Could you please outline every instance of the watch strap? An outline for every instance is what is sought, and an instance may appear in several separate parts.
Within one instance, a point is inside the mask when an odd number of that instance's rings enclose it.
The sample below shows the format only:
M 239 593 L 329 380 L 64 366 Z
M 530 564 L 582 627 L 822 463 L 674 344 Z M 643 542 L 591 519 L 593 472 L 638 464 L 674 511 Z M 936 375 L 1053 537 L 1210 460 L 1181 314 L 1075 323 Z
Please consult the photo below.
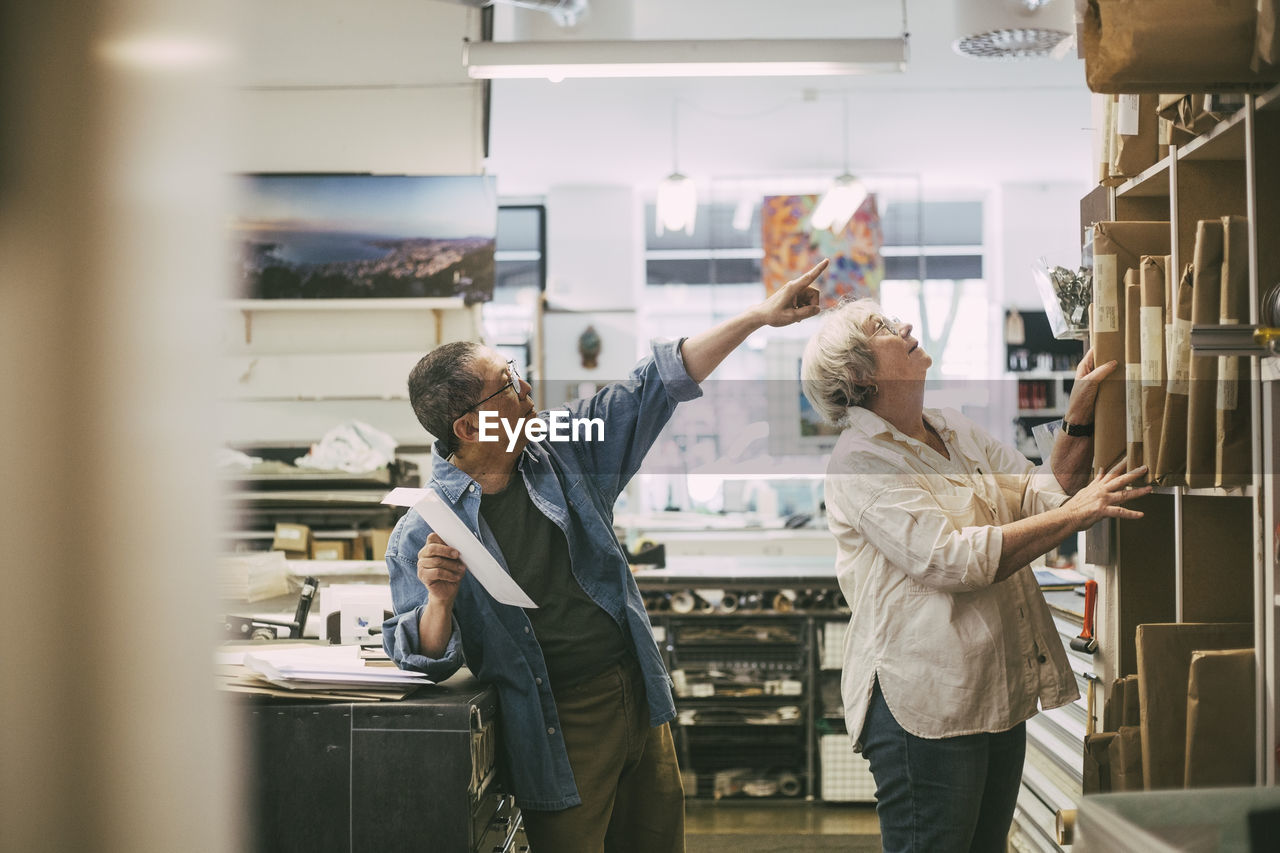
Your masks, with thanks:
M 1074 424 L 1069 422 L 1064 419 L 1062 423 L 1062 429 L 1067 435 L 1079 437 L 1089 437 L 1094 435 L 1094 423 L 1084 424 Z

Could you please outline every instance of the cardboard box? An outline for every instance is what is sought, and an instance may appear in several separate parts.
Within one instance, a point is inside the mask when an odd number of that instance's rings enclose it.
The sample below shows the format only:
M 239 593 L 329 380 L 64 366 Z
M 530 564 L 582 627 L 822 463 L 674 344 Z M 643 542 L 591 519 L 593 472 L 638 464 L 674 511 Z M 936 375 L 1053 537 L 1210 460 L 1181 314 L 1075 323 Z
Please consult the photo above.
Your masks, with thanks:
M 311 559 L 318 560 L 349 560 L 348 544 L 346 540 L 337 539 L 333 540 L 313 540 L 311 545 L 310 552 Z
M 1183 787 L 1185 775 L 1187 726 L 1187 703 L 1191 658 L 1195 651 L 1239 648 L 1253 643 L 1253 626 L 1247 623 L 1164 623 L 1138 625 L 1136 636 L 1138 673 L 1142 699 L 1141 716 L 1141 736 L 1145 786 L 1147 790 Z
M 1100 383 L 1095 409 L 1094 470 L 1108 470 L 1126 453 L 1125 328 L 1126 298 L 1124 283 L 1127 270 L 1139 270 L 1141 256 L 1169 253 L 1171 240 L 1171 227 L 1169 222 L 1132 221 L 1104 222 L 1094 224 L 1092 241 L 1094 297 L 1091 333 L 1095 363 L 1101 365 L 1114 359 L 1119 367 Z
M 349 540 L 348 549 L 348 559 L 355 560 L 369 560 L 369 538 L 364 532 L 359 532 Z
M 1263 91 L 1280 80 L 1280 66 L 1260 61 L 1257 72 L 1252 67 L 1258 40 L 1258 0 L 1135 0 L 1091 0 L 1086 4 L 1081 29 L 1081 45 L 1085 60 L 1087 85 L 1093 92 L 1128 93 Z
M 369 559 L 374 560 L 385 560 L 386 551 L 393 528 L 374 528 L 366 532 L 369 540 Z
M 278 523 L 275 528 L 275 533 L 271 550 L 284 551 L 289 558 L 306 558 L 310 555 L 311 530 L 307 525 L 286 523 Z

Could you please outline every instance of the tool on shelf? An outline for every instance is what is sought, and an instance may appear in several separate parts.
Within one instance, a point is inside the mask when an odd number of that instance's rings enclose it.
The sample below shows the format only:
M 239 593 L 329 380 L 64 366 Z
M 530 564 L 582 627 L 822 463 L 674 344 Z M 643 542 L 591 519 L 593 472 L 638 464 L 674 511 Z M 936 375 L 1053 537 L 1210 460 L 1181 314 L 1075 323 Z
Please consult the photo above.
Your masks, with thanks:
M 1070 647 L 1074 650 L 1084 652 L 1091 655 L 1096 653 L 1098 644 L 1093 635 L 1094 631 L 1094 620 L 1098 586 L 1095 580 L 1089 579 L 1085 585 L 1084 623 L 1081 634 L 1070 641 Z
M 301 638 L 318 586 L 317 578 L 309 576 L 304 578 L 293 620 L 289 622 L 268 619 L 239 616 L 227 614 L 224 618 L 225 639 L 231 640 L 260 639 L 279 639 L 279 628 L 290 628 L 289 638 L 294 639 Z
M 1197 325 L 1192 327 L 1190 339 L 1192 354 L 1196 356 L 1237 356 L 1254 357 L 1280 354 L 1280 328 L 1252 325 Z

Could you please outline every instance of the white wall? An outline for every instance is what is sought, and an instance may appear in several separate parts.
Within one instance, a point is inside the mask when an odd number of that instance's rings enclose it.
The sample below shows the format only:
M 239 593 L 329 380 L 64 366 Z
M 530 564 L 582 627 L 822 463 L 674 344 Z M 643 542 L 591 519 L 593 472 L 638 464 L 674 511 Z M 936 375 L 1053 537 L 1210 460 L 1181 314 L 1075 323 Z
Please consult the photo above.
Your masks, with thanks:
M 1000 186 L 998 222 L 998 255 L 1003 306 L 1021 310 L 1040 311 L 1043 307 L 1031 273 L 1032 266 L 1043 256 L 1051 266 L 1057 265 L 1074 269 L 1080 265 L 1081 236 L 1079 225 L 1079 201 L 1090 189 L 1084 183 L 1007 183 Z
M 644 280 L 644 256 L 643 211 L 640 197 L 633 186 L 588 186 L 563 185 L 549 187 L 546 196 L 547 220 L 547 303 L 559 310 L 635 310 L 641 296 Z
M 418 0 L 384 0 L 372 5 L 336 0 L 268 0 L 242 22 L 238 84 L 232 100 L 237 133 L 233 172 L 361 172 L 430 175 L 478 174 L 483 170 L 482 87 L 467 77 L 461 65 L 462 39 L 479 37 L 479 11 L 460 5 Z M 219 327 L 223 356 L 219 369 L 220 424 L 225 441 L 233 445 L 313 443 L 342 421 L 361 420 L 389 433 L 402 444 L 423 445 L 429 440 L 408 407 L 406 382 L 409 369 L 423 354 L 444 341 L 480 338 L 479 309 L 440 310 L 407 300 L 377 309 L 362 304 L 349 310 L 253 310 L 243 307 L 223 311 Z

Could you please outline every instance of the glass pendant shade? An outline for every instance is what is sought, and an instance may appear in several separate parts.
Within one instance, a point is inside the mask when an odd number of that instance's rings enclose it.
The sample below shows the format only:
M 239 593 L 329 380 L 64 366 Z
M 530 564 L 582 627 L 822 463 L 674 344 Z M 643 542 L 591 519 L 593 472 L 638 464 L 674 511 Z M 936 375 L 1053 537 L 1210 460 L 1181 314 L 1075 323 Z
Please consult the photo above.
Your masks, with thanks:
M 655 209 L 656 232 L 659 237 L 667 231 L 683 231 L 690 236 L 693 232 L 697 210 L 697 195 L 696 186 L 690 178 L 676 172 L 666 178 L 658 187 Z

